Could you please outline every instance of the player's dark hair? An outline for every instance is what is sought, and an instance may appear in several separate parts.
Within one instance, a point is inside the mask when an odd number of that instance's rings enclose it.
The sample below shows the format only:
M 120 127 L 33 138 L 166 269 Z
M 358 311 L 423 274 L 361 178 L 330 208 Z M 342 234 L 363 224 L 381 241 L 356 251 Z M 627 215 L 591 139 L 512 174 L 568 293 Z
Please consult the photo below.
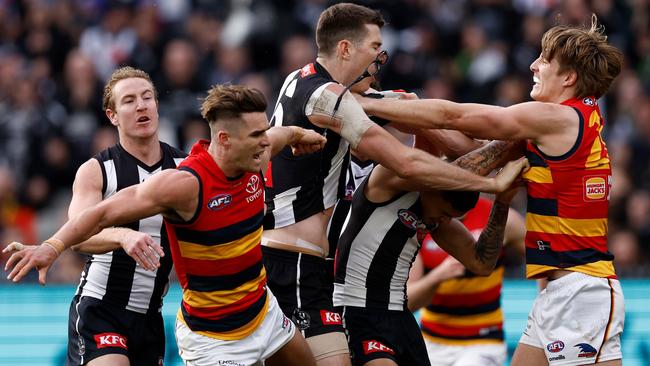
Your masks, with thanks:
M 475 207 L 478 201 L 479 197 L 479 192 L 467 191 L 442 191 L 441 195 L 443 199 L 451 204 L 453 209 L 458 212 L 465 213 Z
M 360 5 L 349 3 L 342 3 L 331 6 L 322 12 L 319 18 L 316 30 L 316 41 L 319 54 L 330 55 L 340 40 L 348 40 L 354 43 L 358 43 L 364 39 L 367 33 L 365 24 L 376 25 L 381 28 L 385 22 L 380 12 Z

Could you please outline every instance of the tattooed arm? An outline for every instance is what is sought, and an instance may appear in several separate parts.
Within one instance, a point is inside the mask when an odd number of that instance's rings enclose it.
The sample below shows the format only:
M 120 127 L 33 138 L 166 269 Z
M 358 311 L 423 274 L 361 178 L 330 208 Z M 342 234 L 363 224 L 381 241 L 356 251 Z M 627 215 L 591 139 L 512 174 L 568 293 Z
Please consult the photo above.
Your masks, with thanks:
M 439 227 L 431 232 L 432 238 L 440 247 L 459 261 L 469 270 L 478 275 L 489 275 L 493 270 L 503 247 L 504 234 L 510 201 L 517 191 L 517 187 L 513 187 L 507 191 L 496 196 L 487 225 L 477 240 L 459 220 L 453 219 L 447 222 L 440 222 Z M 434 213 L 432 206 L 423 205 L 425 210 L 424 214 L 426 218 L 429 212 Z M 423 192 L 421 198 L 426 200 L 428 195 L 434 193 Z
M 468 153 L 455 160 L 452 164 L 479 175 L 487 175 L 494 169 L 502 166 L 510 160 L 514 160 L 522 156 L 524 151 L 525 145 L 525 141 L 505 141 L 495 140 L 484 146 Z

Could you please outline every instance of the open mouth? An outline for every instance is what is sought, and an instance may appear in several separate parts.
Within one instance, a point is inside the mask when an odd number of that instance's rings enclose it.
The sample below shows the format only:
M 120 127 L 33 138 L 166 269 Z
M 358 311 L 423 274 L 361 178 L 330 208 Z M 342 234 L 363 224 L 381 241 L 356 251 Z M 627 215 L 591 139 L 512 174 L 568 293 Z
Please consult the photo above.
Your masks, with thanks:
M 150 118 L 146 116 L 142 116 L 137 119 L 138 124 L 139 123 L 142 123 L 150 121 Z
M 540 82 L 540 81 L 539 77 L 535 76 L 533 76 L 533 81 L 535 84 L 539 84 Z
M 261 160 L 261 155 L 262 155 L 264 151 L 260 151 L 262 152 L 259 152 L 253 155 L 253 158 L 256 160 Z

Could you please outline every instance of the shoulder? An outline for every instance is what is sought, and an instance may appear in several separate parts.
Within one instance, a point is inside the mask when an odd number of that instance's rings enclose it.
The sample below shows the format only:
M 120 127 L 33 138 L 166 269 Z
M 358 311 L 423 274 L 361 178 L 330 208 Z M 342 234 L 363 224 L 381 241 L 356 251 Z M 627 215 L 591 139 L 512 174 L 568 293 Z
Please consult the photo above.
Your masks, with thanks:
M 183 158 L 187 157 L 187 153 L 166 143 L 161 141 L 161 146 L 164 152 L 170 155 L 171 157 L 176 158 Z

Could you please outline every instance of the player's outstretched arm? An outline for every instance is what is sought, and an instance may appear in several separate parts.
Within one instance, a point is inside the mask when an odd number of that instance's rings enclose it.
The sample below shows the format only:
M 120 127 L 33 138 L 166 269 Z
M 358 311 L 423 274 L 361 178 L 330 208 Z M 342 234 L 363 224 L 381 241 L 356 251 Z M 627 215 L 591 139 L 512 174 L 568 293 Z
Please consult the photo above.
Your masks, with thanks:
M 362 106 L 367 113 L 414 127 L 423 128 L 431 128 L 459 130 L 475 138 L 509 140 L 531 139 L 537 141 L 545 137 L 563 135 L 569 129 L 577 127 L 576 123 L 578 116 L 572 108 L 554 103 L 528 102 L 506 107 L 467 103 L 462 104 L 439 99 L 404 100 L 398 99 L 376 99 L 357 97 Z
M 159 257 L 164 256 L 164 252 L 159 244 L 155 242 L 150 235 L 126 228 L 106 228 L 82 243 L 72 246 L 74 251 L 92 254 L 101 254 L 122 248 L 142 267 L 149 270 L 154 270 L 160 265 Z M 72 188 L 73 193 L 68 212 L 68 217 L 71 218 L 79 214 L 85 209 L 101 202 L 103 198 L 102 185 L 103 187 L 101 167 L 96 159 L 90 159 L 79 167 Z M 136 254 L 150 251 L 149 255 L 144 256 Z
M 34 250 L 17 252 L 12 255 L 6 263 L 5 270 L 11 270 L 7 278 L 18 283 L 33 267 L 39 271 L 39 283 L 45 284 L 47 271 L 56 258 L 65 250 L 71 246 L 83 242 L 103 229 L 112 226 L 134 221 L 161 213 L 175 217 L 188 218 L 192 216 L 197 206 L 199 185 L 198 181 L 191 173 L 177 170 L 165 170 L 153 176 L 144 182 L 122 190 L 112 197 L 86 209 L 71 219 L 49 239 L 44 242 Z

